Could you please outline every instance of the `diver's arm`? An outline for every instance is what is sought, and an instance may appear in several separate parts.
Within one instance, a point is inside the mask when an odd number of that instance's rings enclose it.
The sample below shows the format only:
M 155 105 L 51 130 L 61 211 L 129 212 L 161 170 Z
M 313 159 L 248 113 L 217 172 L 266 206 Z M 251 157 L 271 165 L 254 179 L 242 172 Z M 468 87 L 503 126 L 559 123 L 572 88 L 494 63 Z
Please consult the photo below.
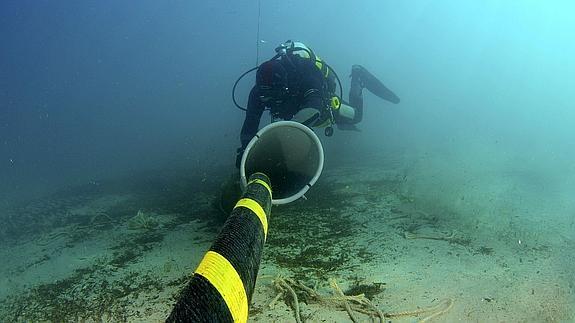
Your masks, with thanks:
M 242 127 L 240 136 L 241 146 L 242 149 L 245 149 L 250 140 L 254 137 L 258 130 L 259 125 L 262 114 L 264 110 L 264 106 L 260 100 L 258 92 L 256 87 L 253 87 L 251 91 L 249 96 L 245 120 Z
M 321 90 L 314 88 L 309 88 L 304 92 L 303 96 L 303 100 L 300 106 L 300 109 L 311 108 L 315 109 L 321 112 L 325 111 L 325 106 Z
M 302 71 L 300 72 L 302 76 L 301 83 L 301 87 L 303 95 L 303 99 L 300 108 L 312 108 L 322 112 L 325 110 L 324 98 L 327 97 L 326 88 L 325 79 L 321 73 L 321 71 L 312 63 L 310 64 L 306 64 L 302 66 Z

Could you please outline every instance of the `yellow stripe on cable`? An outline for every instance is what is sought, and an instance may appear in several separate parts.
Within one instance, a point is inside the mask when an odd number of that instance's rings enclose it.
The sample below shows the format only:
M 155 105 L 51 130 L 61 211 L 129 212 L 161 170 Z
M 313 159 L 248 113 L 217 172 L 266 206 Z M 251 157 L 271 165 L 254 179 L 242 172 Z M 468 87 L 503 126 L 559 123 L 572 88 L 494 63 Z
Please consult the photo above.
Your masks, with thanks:
M 245 207 L 247 208 L 257 215 L 262 225 L 264 233 L 264 239 L 268 238 L 267 237 L 267 233 L 268 227 L 267 217 L 264 210 L 263 209 L 255 200 L 247 198 L 241 198 L 236 204 L 234 208 L 234 209 L 238 207 Z
M 247 295 L 241 279 L 232 264 L 225 258 L 221 255 L 212 251 L 208 251 L 202 260 L 195 272 L 204 277 L 216 288 L 224 300 L 233 318 L 234 322 L 247 322 L 248 314 L 248 304 Z
M 272 192 L 270 186 L 264 181 L 260 179 L 254 179 L 249 182 L 248 185 L 252 183 L 257 183 L 263 185 L 268 191 L 270 195 L 271 196 L 272 196 Z

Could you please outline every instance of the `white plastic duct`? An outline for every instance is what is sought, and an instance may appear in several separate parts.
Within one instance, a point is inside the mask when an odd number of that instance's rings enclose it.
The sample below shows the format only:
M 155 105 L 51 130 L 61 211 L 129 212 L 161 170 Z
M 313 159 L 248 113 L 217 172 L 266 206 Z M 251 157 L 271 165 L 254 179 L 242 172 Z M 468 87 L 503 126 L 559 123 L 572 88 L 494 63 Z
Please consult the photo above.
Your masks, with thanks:
M 323 147 L 317 135 L 309 128 L 299 123 L 291 121 L 280 121 L 268 125 L 260 130 L 248 144 L 242 157 L 240 168 L 240 180 L 243 191 L 247 185 L 247 179 L 252 173 L 261 172 L 269 176 L 272 186 L 272 204 L 278 205 L 290 203 L 302 197 L 317 180 L 322 172 L 324 161 Z

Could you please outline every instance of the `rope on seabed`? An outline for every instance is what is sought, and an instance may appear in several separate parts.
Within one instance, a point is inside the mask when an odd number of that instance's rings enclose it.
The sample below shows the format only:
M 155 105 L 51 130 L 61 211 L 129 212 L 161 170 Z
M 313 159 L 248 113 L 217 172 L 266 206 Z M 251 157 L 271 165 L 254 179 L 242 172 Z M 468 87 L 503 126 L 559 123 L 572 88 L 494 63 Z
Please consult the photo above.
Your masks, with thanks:
M 273 308 L 274 304 L 283 296 L 285 298 L 289 296 L 291 299 L 296 322 L 302 322 L 300 310 L 298 302 L 302 298 L 306 300 L 313 301 L 323 304 L 345 309 L 353 322 L 358 322 L 357 318 L 352 314 L 354 312 L 365 314 L 379 319 L 381 323 L 385 322 L 385 318 L 395 318 L 405 316 L 416 316 L 427 313 L 431 313 L 428 316 L 421 318 L 418 322 L 424 323 L 445 313 L 452 308 L 454 301 L 451 297 L 443 300 L 435 306 L 410 311 L 406 311 L 391 313 L 385 313 L 378 309 L 364 294 L 354 295 L 345 295 L 338 286 L 335 279 L 329 279 L 330 285 L 335 291 L 336 296 L 324 296 L 318 293 L 315 288 L 313 289 L 298 281 L 278 275 L 273 281 L 274 288 L 278 289 L 278 293 L 269 304 L 269 309 Z M 296 290 L 303 294 L 298 298 Z

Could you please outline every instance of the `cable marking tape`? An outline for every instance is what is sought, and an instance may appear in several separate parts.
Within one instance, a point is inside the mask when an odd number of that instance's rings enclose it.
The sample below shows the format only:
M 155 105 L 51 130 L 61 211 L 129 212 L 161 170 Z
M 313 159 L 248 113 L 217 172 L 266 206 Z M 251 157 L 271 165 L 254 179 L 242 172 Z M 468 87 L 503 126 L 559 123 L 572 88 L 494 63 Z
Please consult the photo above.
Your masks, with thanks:
M 218 253 L 212 251 L 208 251 L 202 260 L 195 272 L 204 277 L 216 288 L 224 300 L 233 318 L 234 322 L 247 322 L 248 314 L 248 304 L 246 291 L 239 275 L 233 266 L 228 260 Z
M 264 181 L 260 179 L 254 179 L 248 183 L 248 185 L 253 183 L 257 183 L 263 185 L 268 191 L 270 195 L 271 198 L 272 194 L 272 191 L 269 185 Z
M 234 208 L 234 209 L 238 207 L 245 207 L 252 211 L 255 215 L 256 214 L 260 221 L 262 225 L 264 232 L 264 238 L 267 238 L 267 234 L 268 226 L 267 217 L 264 210 L 263 209 L 259 203 L 252 199 L 246 198 L 241 198 L 236 204 Z

